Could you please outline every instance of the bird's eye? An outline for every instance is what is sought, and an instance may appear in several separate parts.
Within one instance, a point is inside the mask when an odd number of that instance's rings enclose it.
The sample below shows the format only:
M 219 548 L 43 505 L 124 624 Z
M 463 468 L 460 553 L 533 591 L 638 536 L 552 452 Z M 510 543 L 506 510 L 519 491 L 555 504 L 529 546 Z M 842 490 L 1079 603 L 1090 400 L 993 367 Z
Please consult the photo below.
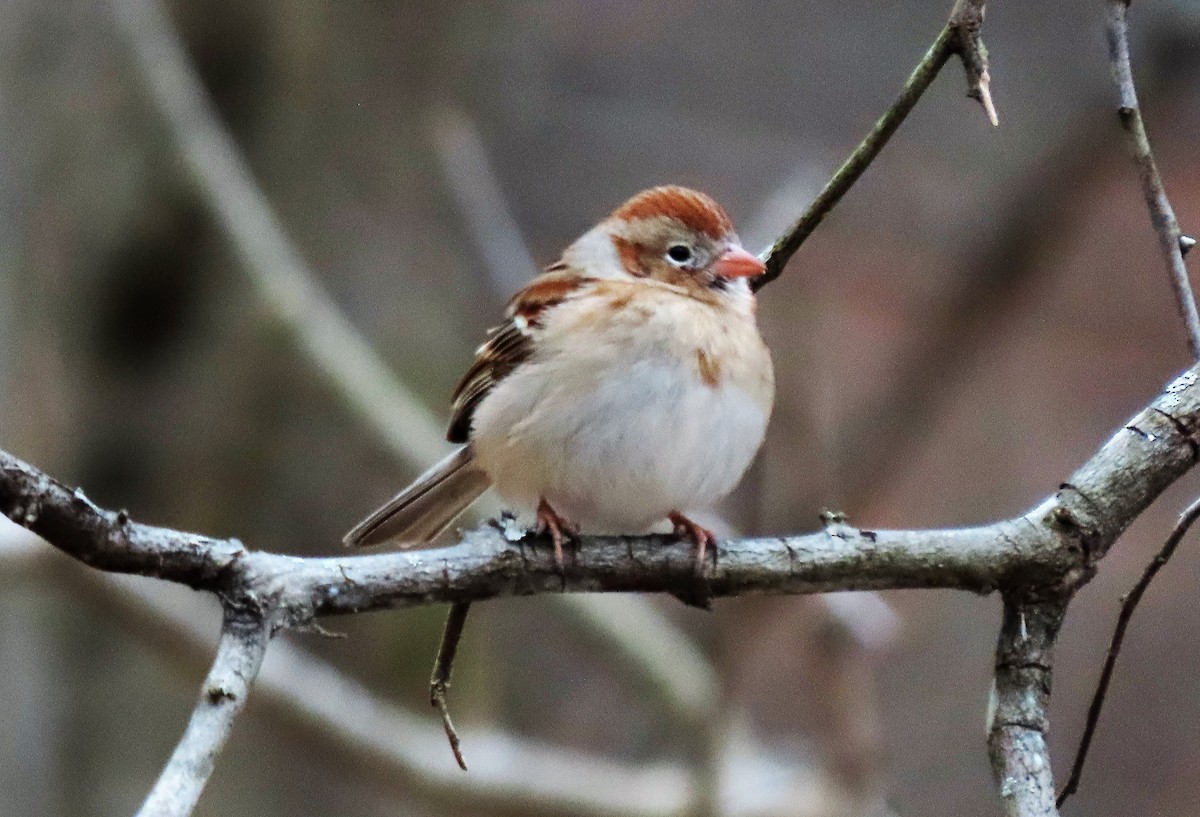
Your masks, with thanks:
M 670 261 L 678 266 L 686 263 L 692 259 L 693 255 L 692 250 L 686 245 L 681 244 L 671 245 L 667 251 L 667 256 Z

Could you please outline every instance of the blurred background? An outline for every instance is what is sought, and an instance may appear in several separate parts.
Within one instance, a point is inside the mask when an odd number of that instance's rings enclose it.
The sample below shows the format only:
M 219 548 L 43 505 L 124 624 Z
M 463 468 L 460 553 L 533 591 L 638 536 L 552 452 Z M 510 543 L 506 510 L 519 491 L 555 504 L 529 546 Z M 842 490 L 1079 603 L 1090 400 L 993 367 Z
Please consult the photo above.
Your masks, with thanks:
M 951 2 L 519 2 L 170 2 L 161 11 L 138 0 L 8 0 L 0 5 L 0 446 L 144 521 L 241 539 L 253 547 L 303 555 L 338 553 L 341 532 L 414 475 L 439 450 L 431 431 L 418 452 L 406 441 L 444 419 L 450 392 L 484 333 L 518 284 L 632 192 L 668 181 L 700 187 L 727 206 L 749 248 L 765 246 L 803 207 L 885 107 L 942 25 Z M 779 373 L 777 409 L 759 461 L 719 516 L 726 530 L 768 534 L 814 530 L 821 508 L 844 510 L 861 527 L 940 527 L 984 522 L 1021 512 L 1053 489 L 1188 361 L 1183 333 L 1112 107 L 1100 2 L 994 3 L 985 30 L 1001 127 L 992 130 L 952 63 L 857 187 L 761 297 L 760 318 Z M 431 609 L 326 622 L 346 637 L 288 636 L 251 699 L 196 813 L 201 815 L 682 814 L 843 815 L 1000 814 L 983 741 L 998 600 L 947 592 L 723 600 L 705 614 L 668 599 L 614 599 L 583 607 L 545 598 L 478 604 L 468 625 L 452 698 L 472 773 L 458 773 L 426 705 L 426 684 L 444 610 Z M 4 527 L 0 581 L 0 815 L 108 815 L 134 812 L 181 733 L 215 641 L 219 615 L 208 599 L 146 581 L 107 583 Z M 1186 543 L 1135 619 L 1081 792 L 1066 813 L 1192 815 L 1200 796 L 1198 555 Z M 1184 230 L 1200 230 L 1200 3 L 1135 4 L 1133 59 L 1152 140 Z M 1200 482 L 1185 478 L 1134 525 L 1072 608 L 1060 643 L 1050 745 L 1063 780 L 1122 592 L 1130 586 Z M 416 401 L 410 414 L 372 416 L 398 399 L 367 365 L 373 348 Z M 379 386 L 354 404 L 353 383 Z M 232 143 L 203 140 L 214 123 Z

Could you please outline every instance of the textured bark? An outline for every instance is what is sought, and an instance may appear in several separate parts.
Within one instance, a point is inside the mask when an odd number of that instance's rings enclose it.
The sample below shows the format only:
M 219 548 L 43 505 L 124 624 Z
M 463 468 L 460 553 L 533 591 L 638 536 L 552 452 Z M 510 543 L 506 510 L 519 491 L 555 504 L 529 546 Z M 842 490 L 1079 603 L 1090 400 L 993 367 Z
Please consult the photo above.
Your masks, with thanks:
M 693 593 L 697 587 L 688 545 L 666 536 L 583 537 L 558 572 L 545 537 L 515 538 L 490 524 L 465 533 L 458 544 L 442 549 L 322 558 L 301 558 L 246 549 L 238 540 L 220 540 L 143 525 L 93 505 L 79 490 L 72 490 L 9 454 L 0 453 L 0 511 L 79 560 L 101 569 L 159 577 L 255 604 L 277 626 L 299 626 L 318 616 L 539 593 L 618 591 Z M 1119 430 L 1053 494 L 1027 514 L 978 528 L 917 531 L 864 531 L 834 523 L 821 532 L 784 537 L 738 539 L 721 542 L 717 566 L 707 575 L 708 591 L 716 597 L 758 593 L 810 593 L 863 589 L 950 588 L 984 593 L 999 589 L 1030 594 L 1065 594 L 1092 576 L 1096 564 L 1139 513 L 1196 461 L 1197 445 L 1193 432 L 1200 420 L 1200 366 L 1177 377 L 1158 398 Z

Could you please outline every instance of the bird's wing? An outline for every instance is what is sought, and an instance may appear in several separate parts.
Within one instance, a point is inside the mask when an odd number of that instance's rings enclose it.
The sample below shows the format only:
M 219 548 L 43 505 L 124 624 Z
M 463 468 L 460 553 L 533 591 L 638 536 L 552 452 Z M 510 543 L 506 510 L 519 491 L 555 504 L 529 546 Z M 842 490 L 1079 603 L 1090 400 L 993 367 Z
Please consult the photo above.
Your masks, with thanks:
M 456 388 L 452 400 L 452 416 L 447 435 L 449 442 L 464 443 L 469 441 L 473 414 L 480 401 L 505 377 L 533 355 L 535 333 L 540 327 L 548 311 L 579 291 L 594 280 L 559 263 L 552 266 L 517 293 L 509 303 L 506 320 L 489 331 L 487 340 L 478 349 L 474 360 Z

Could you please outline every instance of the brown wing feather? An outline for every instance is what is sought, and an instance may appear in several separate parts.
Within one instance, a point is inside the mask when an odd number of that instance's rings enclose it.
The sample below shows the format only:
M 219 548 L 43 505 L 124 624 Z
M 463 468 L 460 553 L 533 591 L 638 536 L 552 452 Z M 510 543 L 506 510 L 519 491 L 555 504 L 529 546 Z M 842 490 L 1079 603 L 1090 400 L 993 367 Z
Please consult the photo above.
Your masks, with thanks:
M 487 341 L 480 347 L 472 364 L 456 387 L 452 400 L 452 416 L 447 435 L 449 442 L 464 443 L 469 441 L 473 411 L 491 389 L 534 352 L 533 334 L 539 327 L 547 310 L 560 303 L 592 279 L 569 270 L 560 263 L 554 265 L 515 295 L 509 304 L 507 321 L 489 331 Z

